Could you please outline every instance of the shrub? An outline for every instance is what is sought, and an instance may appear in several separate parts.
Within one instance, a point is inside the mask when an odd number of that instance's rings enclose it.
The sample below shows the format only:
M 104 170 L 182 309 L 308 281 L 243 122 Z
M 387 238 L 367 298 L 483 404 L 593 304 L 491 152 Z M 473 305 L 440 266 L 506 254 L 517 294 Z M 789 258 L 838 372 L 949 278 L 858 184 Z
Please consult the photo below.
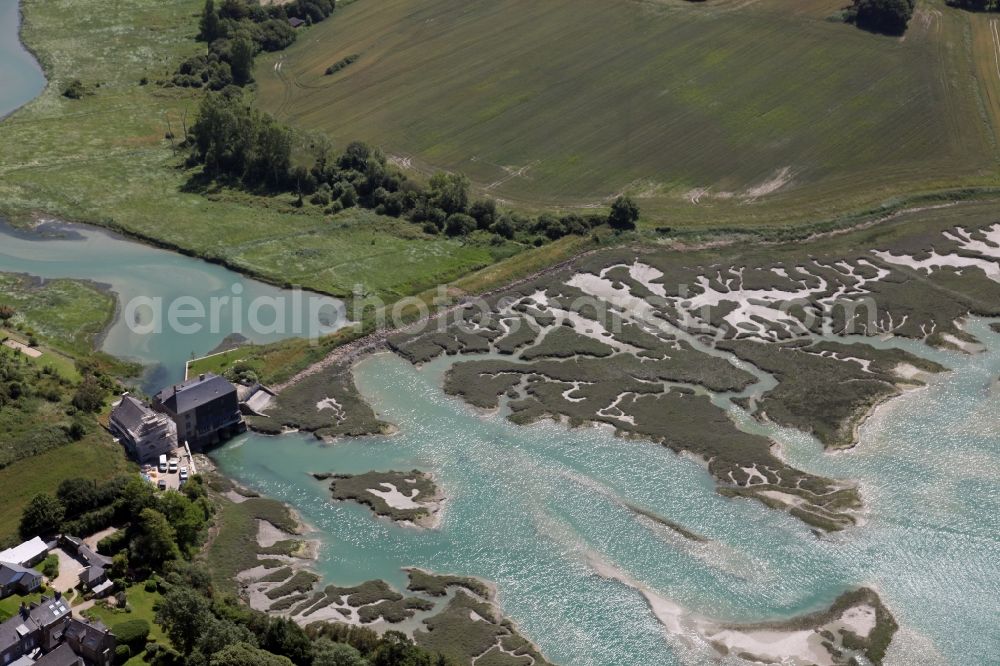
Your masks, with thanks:
M 59 560 L 57 555 L 51 554 L 45 558 L 39 567 L 39 571 L 48 578 L 53 579 L 59 576 Z
M 87 412 L 96 412 L 100 410 L 103 405 L 105 395 L 105 391 L 95 376 L 87 374 L 81 382 L 72 400 L 73 406 L 82 411 Z
M 70 99 L 81 99 L 86 93 L 83 83 L 78 79 L 73 79 L 63 91 L 63 96 L 64 96 Z
M 86 434 L 86 428 L 79 420 L 74 420 L 66 429 L 67 437 L 73 441 L 80 441 Z M 53 400 L 49 400 L 56 403 L 59 399 Z
M 100 540 L 97 545 L 98 552 L 104 555 L 113 556 L 127 546 L 128 540 L 127 534 L 125 530 L 119 530 Z
M 117 640 L 120 645 L 126 645 L 135 647 L 144 645 L 150 632 L 150 625 L 148 621 L 143 619 L 132 619 L 113 625 L 112 630 Z
M 448 216 L 445 227 L 446 234 L 450 236 L 462 236 L 470 234 L 478 227 L 475 219 L 468 215 L 459 213 Z
M 327 68 L 325 72 L 326 75 L 331 75 L 340 71 L 357 61 L 361 55 L 357 54 L 352 54 L 341 59 Z
M 638 206 L 628 197 L 621 196 L 616 199 L 612 206 L 608 219 L 608 224 L 613 228 L 617 230 L 631 230 L 635 229 L 640 213 Z
M 127 645 L 117 645 L 115 649 L 115 660 L 116 664 L 123 664 L 131 658 L 131 648 Z
M 315 205 L 322 206 L 326 206 L 331 203 L 332 193 L 330 186 L 326 183 L 322 183 L 311 197 L 310 202 Z
M 340 204 L 345 208 L 350 208 L 354 206 L 358 203 L 358 196 L 355 188 L 351 185 L 347 185 L 344 190 L 339 199 Z
M 913 0 L 855 0 L 847 16 L 859 27 L 869 31 L 893 35 L 900 35 L 905 32 L 909 21 L 912 16 L 914 5 Z

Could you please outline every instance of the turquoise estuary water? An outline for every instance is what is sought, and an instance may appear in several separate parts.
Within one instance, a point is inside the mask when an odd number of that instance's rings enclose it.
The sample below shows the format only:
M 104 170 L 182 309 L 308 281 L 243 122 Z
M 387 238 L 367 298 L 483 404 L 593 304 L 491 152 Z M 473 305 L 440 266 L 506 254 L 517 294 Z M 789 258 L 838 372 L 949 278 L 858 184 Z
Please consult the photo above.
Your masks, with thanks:
M 596 558 L 701 616 L 746 621 L 780 618 L 824 607 L 843 591 L 863 584 L 876 587 L 903 627 L 891 650 L 889 664 L 997 664 L 1000 653 L 1000 487 L 1000 385 L 1000 338 L 982 322 L 973 322 L 972 330 L 990 346 L 987 352 L 973 357 L 899 342 L 953 368 L 952 372 L 880 409 L 862 430 L 862 444 L 853 451 L 827 456 L 810 436 L 751 423 L 735 409 L 733 418 L 778 440 L 791 464 L 816 473 L 859 480 L 868 509 L 865 525 L 821 540 L 792 518 L 753 502 L 722 499 L 702 466 L 653 444 L 619 439 L 603 428 L 570 429 L 550 423 L 521 428 L 505 421 L 502 413 L 483 414 L 440 391 L 441 377 L 449 358 L 418 369 L 389 354 L 372 357 L 356 367 L 358 386 L 384 418 L 400 426 L 398 435 L 344 440 L 330 446 L 305 436 L 243 436 L 215 454 L 222 471 L 265 493 L 294 505 L 324 541 L 318 568 L 332 583 L 350 584 L 377 577 L 403 586 L 402 566 L 421 566 L 436 571 L 480 576 L 498 582 L 502 608 L 556 663 L 614 665 L 705 663 L 707 656 L 666 638 L 640 593 L 596 574 L 588 562 Z M 422 532 L 390 525 L 357 505 L 329 503 L 326 485 L 307 476 L 314 471 L 357 472 L 415 467 L 433 472 L 448 497 L 441 530 Z M 636 519 L 622 503 L 639 504 L 712 539 L 709 544 L 694 544 Z
M 242 276 L 223 267 L 131 241 L 104 230 L 83 225 L 48 222 L 31 231 L 14 228 L 0 220 L 0 271 L 27 274 L 45 279 L 60 278 L 86 279 L 108 286 L 118 297 L 121 305 L 119 315 L 104 338 L 101 349 L 118 357 L 137 360 L 150 367 L 142 381 L 144 390 L 153 391 L 183 378 L 185 362 L 194 356 L 206 355 L 234 331 L 254 342 L 263 343 L 308 334 L 312 322 L 320 332 L 332 330 L 343 324 L 342 304 L 332 299 L 280 289 Z M 205 317 L 176 318 L 183 328 L 170 327 L 170 308 L 173 304 L 177 313 L 204 311 Z M 309 316 L 309 303 L 325 303 L 314 318 Z M 303 304 L 302 310 L 296 313 L 295 301 Z M 213 303 L 219 304 L 213 317 Z M 260 306 L 251 313 L 254 302 Z

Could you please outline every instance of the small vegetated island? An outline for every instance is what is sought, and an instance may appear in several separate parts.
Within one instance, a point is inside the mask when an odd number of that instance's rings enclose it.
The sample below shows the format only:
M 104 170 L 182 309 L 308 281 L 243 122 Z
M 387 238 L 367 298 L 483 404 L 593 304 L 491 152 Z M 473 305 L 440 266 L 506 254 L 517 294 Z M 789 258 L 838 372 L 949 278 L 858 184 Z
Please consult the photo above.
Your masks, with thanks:
M 321 473 L 313 473 L 317 480 L 330 480 L 330 489 L 334 500 L 354 501 L 367 506 L 377 515 L 386 517 L 398 523 L 424 527 L 436 526 L 443 497 L 430 475 L 418 470 L 407 472 L 378 472 L 374 471 L 356 475 Z

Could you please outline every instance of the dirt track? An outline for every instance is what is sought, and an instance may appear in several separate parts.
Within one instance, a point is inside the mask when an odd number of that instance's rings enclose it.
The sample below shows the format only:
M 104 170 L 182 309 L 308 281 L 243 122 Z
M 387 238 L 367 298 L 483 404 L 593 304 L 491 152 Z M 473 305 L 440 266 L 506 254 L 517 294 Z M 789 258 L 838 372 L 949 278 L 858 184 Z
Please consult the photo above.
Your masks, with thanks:
M 428 323 L 449 315 L 467 304 L 476 298 L 485 298 L 565 269 L 582 258 L 597 251 L 589 250 L 563 261 L 496 288 L 477 295 L 464 297 L 454 304 L 400 328 L 381 328 L 366 335 L 336 348 L 321 360 L 305 368 L 286 381 L 270 387 L 277 394 L 305 379 L 339 362 L 353 363 L 365 355 L 387 349 L 387 340 L 392 335 L 424 326 Z

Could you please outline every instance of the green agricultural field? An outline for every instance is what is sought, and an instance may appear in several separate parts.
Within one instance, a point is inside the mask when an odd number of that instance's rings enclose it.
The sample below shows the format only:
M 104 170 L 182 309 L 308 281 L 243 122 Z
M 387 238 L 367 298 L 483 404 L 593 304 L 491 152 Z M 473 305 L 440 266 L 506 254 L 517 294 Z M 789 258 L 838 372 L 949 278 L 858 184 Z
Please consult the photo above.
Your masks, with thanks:
M 343 296 L 361 282 L 370 293 L 389 299 L 420 291 L 486 266 L 521 249 L 513 244 L 494 246 L 426 236 L 413 224 L 352 209 L 331 218 L 315 206 L 294 207 L 294 197 L 259 197 L 225 190 L 206 193 L 183 191 L 190 174 L 182 168 L 183 155 L 174 152 L 166 133 L 182 136 L 184 126 L 192 124 L 201 92 L 157 85 L 156 81 L 168 78 L 181 61 L 205 46 L 194 41 L 202 0 L 182 0 L 167 3 L 150 0 L 24 0 L 23 40 L 41 59 L 50 81 L 45 93 L 0 124 L 0 211 L 22 221 L 40 212 L 100 224 L 220 262 L 278 284 L 294 284 Z M 71 80 L 79 79 L 89 93 L 81 100 L 69 100 L 61 94 Z
M 31 457 L 17 461 L 0 469 L 0 486 L 3 490 L 4 503 L 0 503 L 0 542 L 16 537 L 22 510 L 34 495 L 43 492 L 53 493 L 63 479 L 76 477 L 91 478 L 100 482 L 129 471 L 136 471 L 135 465 L 127 461 L 122 447 L 111 440 L 107 433 L 96 428 L 80 441 L 66 444 Z
M 647 221 L 655 225 L 764 226 L 836 217 L 917 193 L 998 184 L 996 127 L 1000 95 L 988 17 L 947 8 L 941 0 L 921 0 L 905 39 L 873 35 L 834 19 L 845 2 L 832 0 L 687 3 L 679 0 L 503 0 L 483 4 L 456 0 L 361 0 L 339 10 L 332 19 L 312 28 L 288 51 L 257 60 L 261 105 L 297 127 L 323 129 L 340 144 L 357 138 L 381 145 L 397 162 L 421 174 L 443 169 L 466 172 L 482 190 L 523 208 L 601 206 L 622 190 L 638 198 Z M 360 57 L 327 76 L 326 69 L 356 54 Z

